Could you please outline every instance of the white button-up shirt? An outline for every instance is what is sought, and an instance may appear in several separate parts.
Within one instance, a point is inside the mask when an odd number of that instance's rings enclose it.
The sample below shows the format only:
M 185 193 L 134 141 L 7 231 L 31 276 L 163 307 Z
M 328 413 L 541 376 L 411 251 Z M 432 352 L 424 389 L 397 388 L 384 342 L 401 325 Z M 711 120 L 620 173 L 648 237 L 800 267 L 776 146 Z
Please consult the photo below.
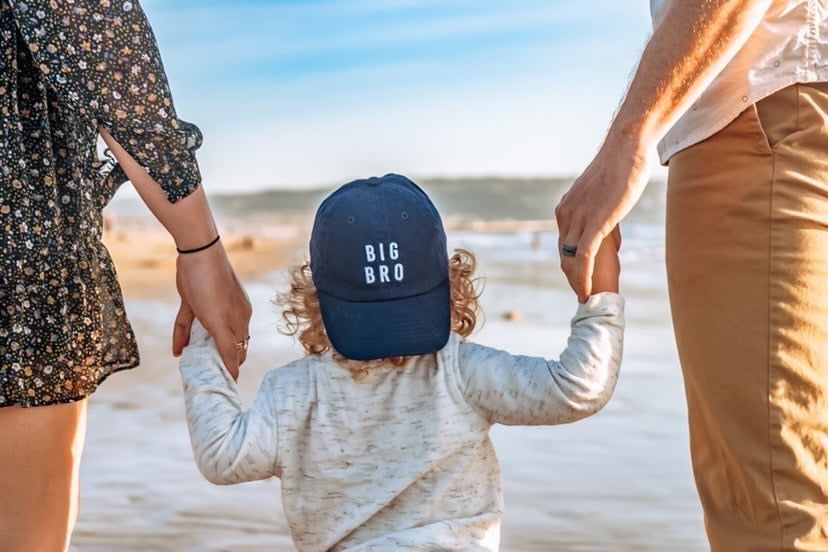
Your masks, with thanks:
M 787 86 L 796 83 L 828 81 L 828 0 L 776 0 L 745 44 L 696 101 L 668 132 L 658 146 L 660 161 L 666 165 L 672 155 L 709 137 L 725 127 L 750 105 Z M 650 0 L 654 26 L 658 25 L 670 0 Z

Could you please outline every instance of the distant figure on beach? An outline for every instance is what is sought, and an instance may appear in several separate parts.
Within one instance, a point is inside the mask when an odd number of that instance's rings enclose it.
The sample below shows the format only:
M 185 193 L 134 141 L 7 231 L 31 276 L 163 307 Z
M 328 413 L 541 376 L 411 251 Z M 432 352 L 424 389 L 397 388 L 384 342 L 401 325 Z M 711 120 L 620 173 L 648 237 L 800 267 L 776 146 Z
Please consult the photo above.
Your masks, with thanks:
M 498 461 L 488 434 L 493 424 L 540 425 L 569 423 L 601 410 L 614 390 L 622 355 L 623 299 L 618 294 L 618 233 L 608 236 L 597 253 L 591 296 L 576 308 L 570 337 L 558 360 L 520 356 L 465 341 L 476 325 L 479 293 L 473 278 L 475 259 L 471 253 L 459 249 L 449 258 L 441 217 L 427 195 L 410 179 L 392 174 L 348 183 L 329 195 L 318 208 L 310 240 L 310 261 L 293 269 L 291 289 L 280 297 L 288 333 L 297 336 L 307 355 L 267 373 L 251 408 L 243 412 L 235 380 L 223 366 L 211 336 L 196 323 L 180 363 L 188 423 L 196 462 L 206 478 L 219 485 L 276 477 L 281 478 L 283 507 L 293 540 L 298 550 L 497 550 L 503 505 Z
M 223 362 L 234 374 L 243 360 L 251 309 L 222 248 L 200 181 L 195 152 L 202 140 L 198 128 L 177 118 L 155 39 L 138 1 L 0 0 L 0 228 L 0 413 L 0 550 L 7 552 L 58 552 L 66 549 L 77 514 L 79 464 L 85 437 L 87 398 L 110 374 L 138 365 L 138 351 L 109 254 L 101 242 L 103 221 L 101 211 L 121 183 L 130 178 L 149 208 L 170 233 L 179 249 L 177 281 L 182 303 L 175 330 L 174 347 L 178 352 L 186 343 L 194 315 L 215 335 Z M 95 151 L 101 135 L 119 164 L 102 162 Z M 118 450 L 112 450 L 112 463 L 122 463 Z
M 557 206 L 561 245 L 575 254 L 563 259 L 563 269 L 576 275 L 572 285 L 581 298 L 589 295 L 593 261 L 604 236 L 628 213 L 645 188 L 657 146 L 660 162 L 669 166 L 667 201 L 666 256 L 670 302 L 687 397 L 691 457 L 712 551 L 828 550 L 828 180 L 828 3 L 824 0 L 728 0 L 708 1 L 651 1 L 655 25 L 636 72 L 599 152 Z

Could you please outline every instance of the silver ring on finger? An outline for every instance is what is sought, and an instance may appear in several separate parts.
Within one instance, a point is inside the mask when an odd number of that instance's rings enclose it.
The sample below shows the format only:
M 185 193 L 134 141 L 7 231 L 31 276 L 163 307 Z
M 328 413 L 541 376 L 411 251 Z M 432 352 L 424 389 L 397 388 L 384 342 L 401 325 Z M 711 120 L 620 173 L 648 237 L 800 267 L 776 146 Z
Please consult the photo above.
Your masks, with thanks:
M 567 257 L 575 257 L 577 254 L 577 246 L 563 244 L 561 248 L 561 255 Z

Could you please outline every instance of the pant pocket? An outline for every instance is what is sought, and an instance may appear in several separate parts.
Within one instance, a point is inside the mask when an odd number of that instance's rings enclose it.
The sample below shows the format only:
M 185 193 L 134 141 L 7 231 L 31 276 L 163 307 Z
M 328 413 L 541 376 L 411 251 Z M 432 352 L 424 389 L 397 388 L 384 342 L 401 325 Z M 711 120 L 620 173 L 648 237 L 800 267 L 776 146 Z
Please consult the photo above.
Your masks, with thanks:
M 769 148 L 773 149 L 781 142 L 799 128 L 800 120 L 799 108 L 800 84 L 794 84 L 777 91 L 755 103 L 753 107 L 761 130 L 765 136 Z

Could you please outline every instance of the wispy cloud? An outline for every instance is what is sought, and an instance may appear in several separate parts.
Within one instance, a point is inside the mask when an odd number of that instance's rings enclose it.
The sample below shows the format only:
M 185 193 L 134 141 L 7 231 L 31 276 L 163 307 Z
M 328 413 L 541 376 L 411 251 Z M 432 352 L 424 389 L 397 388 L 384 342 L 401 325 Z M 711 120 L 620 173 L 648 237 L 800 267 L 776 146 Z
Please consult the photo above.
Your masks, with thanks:
M 581 45 L 600 36 L 610 41 L 618 26 L 605 24 L 618 11 L 617 3 L 608 3 L 599 13 L 582 8 L 583 3 L 557 2 L 460 2 L 442 3 L 406 1 L 388 3 L 363 0 L 355 2 L 218 2 L 162 2 L 156 0 L 144 3 L 156 18 L 166 47 L 174 56 L 179 52 L 186 55 L 186 69 L 191 77 L 213 77 L 218 66 L 236 78 L 290 78 L 311 73 L 399 61 L 425 60 L 484 59 L 492 53 L 518 45 L 571 47 Z
M 586 161 L 600 139 L 649 28 L 646 2 L 559 0 L 455 0 L 451 2 L 424 0 L 336 0 L 296 1 L 252 0 L 142 0 L 155 29 L 180 111 L 209 130 L 204 163 L 221 181 L 243 173 L 247 182 L 322 180 L 350 167 L 363 167 L 382 160 L 394 161 L 420 174 L 478 172 L 572 172 L 577 164 Z M 278 165 L 278 171 L 248 162 L 241 165 L 234 158 L 254 150 Z M 569 139 L 561 134 L 558 124 L 569 128 Z M 311 162 L 322 157 L 331 161 L 323 165 Z

